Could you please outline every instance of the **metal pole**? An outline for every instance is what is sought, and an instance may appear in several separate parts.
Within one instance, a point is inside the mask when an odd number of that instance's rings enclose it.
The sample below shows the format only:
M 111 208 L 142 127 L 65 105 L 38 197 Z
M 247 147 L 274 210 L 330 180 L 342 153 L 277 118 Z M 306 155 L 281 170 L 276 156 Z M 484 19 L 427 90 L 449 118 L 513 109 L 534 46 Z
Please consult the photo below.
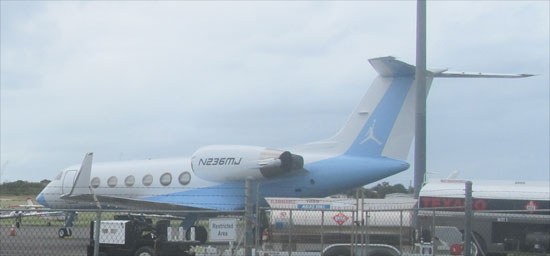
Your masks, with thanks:
M 292 254 L 292 224 L 293 212 L 291 209 L 289 212 L 289 220 L 288 233 L 289 237 L 288 238 L 288 255 L 291 256 Z
M 403 253 L 403 243 L 402 239 L 403 233 L 402 229 L 403 227 L 403 210 L 400 210 L 400 219 L 399 236 L 399 252 L 401 256 Z
M 366 211 L 365 213 L 364 204 L 364 191 L 365 190 L 361 189 L 361 225 L 362 229 L 361 236 L 361 241 L 362 245 L 361 250 L 361 256 L 365 256 L 366 254 L 366 249 L 369 243 L 368 230 L 368 217 Z
M 432 216 L 432 220 L 431 237 L 431 242 L 430 240 L 432 247 L 432 255 L 436 255 L 435 248 L 436 248 L 435 244 L 435 240 L 434 239 L 436 236 L 435 226 L 435 222 L 436 214 L 435 209 L 433 209 Z
M 415 128 L 414 181 L 414 198 L 418 199 L 420 190 L 424 181 L 426 170 L 426 88 L 426 0 L 417 0 L 417 23 L 416 46 L 416 71 L 415 75 L 416 81 L 416 111 Z
M 471 234 L 472 226 L 471 228 L 472 220 L 472 208 L 473 204 L 472 195 L 472 183 L 471 181 L 467 181 L 465 185 L 465 223 L 464 234 L 465 238 L 464 245 L 464 256 L 471 256 Z
M 252 245 L 253 237 L 252 226 L 253 216 L 252 218 L 253 213 L 252 192 L 252 178 L 247 177 L 245 181 L 245 245 L 245 256 L 252 256 Z
M 93 199 L 96 204 L 96 206 L 98 209 L 97 216 L 94 229 L 94 251 L 93 256 L 98 256 L 99 254 L 99 250 L 100 230 L 101 222 L 102 208 L 91 186 L 89 186 L 89 189 L 92 195 Z
M 321 212 L 321 253 L 324 249 L 324 218 L 325 212 L 323 209 Z
M 352 213 L 352 217 L 351 236 L 351 244 L 350 249 L 351 247 L 351 251 L 350 255 L 352 256 L 355 256 L 356 236 L 357 223 L 357 217 L 356 219 L 357 214 L 356 213 L 358 212 L 356 208 L 356 211 L 353 211 Z
M 255 237 L 254 242 L 255 240 L 255 245 L 256 251 L 258 251 L 260 247 L 259 248 L 260 242 L 261 226 L 261 217 L 262 217 L 260 213 L 259 202 L 260 187 L 260 183 L 258 182 L 256 186 L 256 203 L 255 212 L 256 216 L 255 225 Z

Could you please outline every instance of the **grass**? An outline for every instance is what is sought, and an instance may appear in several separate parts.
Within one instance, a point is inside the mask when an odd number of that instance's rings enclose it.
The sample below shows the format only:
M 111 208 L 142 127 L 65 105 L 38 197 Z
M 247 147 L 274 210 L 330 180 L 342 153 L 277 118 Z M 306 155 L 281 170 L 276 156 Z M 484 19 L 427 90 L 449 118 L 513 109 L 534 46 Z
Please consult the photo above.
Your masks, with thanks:
M 33 199 L 37 196 L 31 195 L 25 195 L 13 196 L 15 195 L 4 196 L 0 195 L 0 208 L 7 208 L 12 205 L 22 205 L 27 204 L 26 199 L 30 197 L 33 201 L 34 202 L 35 200 Z
M 14 209 L 8 206 L 25 205 L 27 204 L 26 200 L 30 197 L 35 205 L 36 203 L 34 195 L 7 196 L 0 196 L 0 215 L 6 215 L 12 212 Z M 63 226 L 64 222 L 63 217 L 27 216 L 29 217 L 23 217 L 22 221 L 22 225 L 27 226 Z M 90 225 L 90 221 L 96 220 L 97 216 L 96 212 L 92 210 L 93 211 L 77 211 L 77 217 L 73 224 L 74 227 L 87 227 Z M 113 220 L 115 215 L 123 215 L 127 212 L 115 212 L 107 211 L 102 213 L 102 220 Z M 0 226 L 5 227 L 16 223 L 16 218 L 8 218 L 6 219 L 0 219 Z M 196 224 L 207 227 L 208 225 L 208 220 L 199 220 Z M 158 217 L 151 217 L 153 223 L 157 223 Z M 171 222 L 174 224 L 180 222 L 175 220 Z M 54 210 L 38 210 L 41 211 L 56 211 Z M 29 210 L 33 212 L 37 210 Z
M 24 226 L 53 226 L 62 227 L 64 224 L 64 216 L 55 217 L 35 216 L 22 217 L 21 224 Z M 77 211 L 77 216 L 73 223 L 73 227 L 89 227 L 91 221 L 95 221 L 97 218 L 97 212 L 93 211 Z M 108 212 L 102 212 L 101 220 L 113 220 L 115 215 L 124 215 L 128 212 Z M 16 218 L 7 218 L 5 219 L 0 219 L 0 227 L 8 227 L 16 223 Z M 3 209 L 0 213 L 2 215 L 9 214 L 12 210 Z M 157 217 L 150 217 L 155 224 L 159 218 Z M 172 224 L 174 224 L 179 223 L 179 221 L 173 221 Z M 199 225 L 204 225 L 204 223 L 199 223 Z
M 0 215 L 5 215 L 9 214 L 14 210 L 14 206 L 25 205 L 27 204 L 27 198 L 31 198 L 34 204 L 37 204 L 34 195 L 24 195 L 14 196 L 11 195 L 7 196 L 0 196 Z M 64 224 L 64 220 L 62 216 L 56 217 L 32 216 L 23 217 L 22 224 L 28 226 L 61 226 Z M 78 212 L 77 219 L 73 222 L 73 226 L 78 227 L 86 227 L 90 225 L 90 221 L 95 220 L 97 217 L 96 212 L 90 211 L 92 212 Z M 10 226 L 16 223 L 16 218 L 8 218 L 6 219 L 0 219 L 0 226 Z M 109 212 L 102 212 L 102 220 L 111 220 L 115 217 L 113 216 L 121 213 Z M 28 210 L 32 212 L 37 210 Z M 47 210 L 38 210 L 41 211 L 49 211 Z

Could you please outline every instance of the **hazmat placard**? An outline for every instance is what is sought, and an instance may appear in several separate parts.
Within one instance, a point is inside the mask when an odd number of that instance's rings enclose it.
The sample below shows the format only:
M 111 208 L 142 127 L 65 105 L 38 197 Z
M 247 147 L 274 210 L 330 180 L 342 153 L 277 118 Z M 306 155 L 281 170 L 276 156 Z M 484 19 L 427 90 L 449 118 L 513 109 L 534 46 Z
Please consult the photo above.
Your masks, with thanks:
M 237 226 L 237 220 L 234 218 L 214 218 L 209 220 L 209 226 L 210 230 L 209 235 L 209 241 L 214 242 L 229 242 L 233 241 L 233 242 L 237 240 L 237 234 L 236 230 Z

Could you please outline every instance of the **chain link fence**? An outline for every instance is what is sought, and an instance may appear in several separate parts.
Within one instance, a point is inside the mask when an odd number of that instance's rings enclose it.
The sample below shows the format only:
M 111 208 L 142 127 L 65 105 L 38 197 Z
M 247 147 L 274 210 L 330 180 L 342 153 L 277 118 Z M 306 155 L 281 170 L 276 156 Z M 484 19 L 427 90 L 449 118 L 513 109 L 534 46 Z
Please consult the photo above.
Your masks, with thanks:
M 351 250 L 347 253 L 354 256 L 362 244 L 380 244 L 393 247 L 402 255 L 424 254 L 437 255 L 461 255 L 465 217 L 464 213 L 451 208 L 422 209 L 417 212 L 413 209 L 386 208 L 381 210 L 348 208 L 328 209 L 318 205 L 309 209 L 259 208 L 249 231 L 255 236 L 253 246 L 257 255 L 283 255 L 320 256 L 324 249 L 336 244 L 347 244 Z M 144 211 L 109 211 L 101 213 L 100 245 L 108 244 L 114 248 L 140 241 L 156 252 L 176 248 L 173 254 L 167 253 L 155 255 L 181 255 L 196 254 L 200 256 L 218 256 L 244 255 L 245 235 L 244 211 L 224 212 L 202 211 L 188 212 L 163 212 L 163 216 L 157 213 Z M 94 221 L 98 218 L 97 210 L 50 210 L 0 209 L 0 255 L 93 255 Z M 472 221 L 473 244 L 472 255 L 486 255 L 496 253 L 550 255 L 550 212 L 546 210 L 525 211 L 475 211 Z M 61 230 L 72 212 L 75 218 L 67 234 L 61 234 Z M 185 217 L 190 218 L 190 214 L 198 217 L 194 222 L 194 230 L 184 227 Z M 140 246 L 133 245 L 131 249 L 111 255 L 135 255 Z

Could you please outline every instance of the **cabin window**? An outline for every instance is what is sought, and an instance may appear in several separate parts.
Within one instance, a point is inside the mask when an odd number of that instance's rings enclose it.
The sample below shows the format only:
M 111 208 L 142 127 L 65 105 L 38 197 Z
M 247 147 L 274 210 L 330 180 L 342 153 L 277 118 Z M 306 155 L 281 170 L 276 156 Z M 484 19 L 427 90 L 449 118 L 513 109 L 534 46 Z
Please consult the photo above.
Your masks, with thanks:
M 144 176 L 142 180 L 143 185 L 148 186 L 150 186 L 153 182 L 153 176 L 149 174 L 148 174 Z
M 189 184 L 191 180 L 191 176 L 189 172 L 184 172 L 179 175 L 179 182 L 181 185 L 185 185 Z
M 126 177 L 125 180 L 125 185 L 129 187 L 132 187 L 134 185 L 135 181 L 135 177 L 132 175 L 130 175 Z
M 93 188 L 98 188 L 100 184 L 100 179 L 98 177 L 94 177 L 91 181 L 90 183 Z
M 112 176 L 108 179 L 107 183 L 109 187 L 114 187 L 116 186 L 118 181 L 117 177 L 113 176 Z
M 160 178 L 160 183 L 165 186 L 166 186 L 170 185 L 172 181 L 172 177 L 170 173 L 164 173 Z
M 61 179 L 63 172 L 61 172 L 56 176 L 55 180 L 61 180 Z

